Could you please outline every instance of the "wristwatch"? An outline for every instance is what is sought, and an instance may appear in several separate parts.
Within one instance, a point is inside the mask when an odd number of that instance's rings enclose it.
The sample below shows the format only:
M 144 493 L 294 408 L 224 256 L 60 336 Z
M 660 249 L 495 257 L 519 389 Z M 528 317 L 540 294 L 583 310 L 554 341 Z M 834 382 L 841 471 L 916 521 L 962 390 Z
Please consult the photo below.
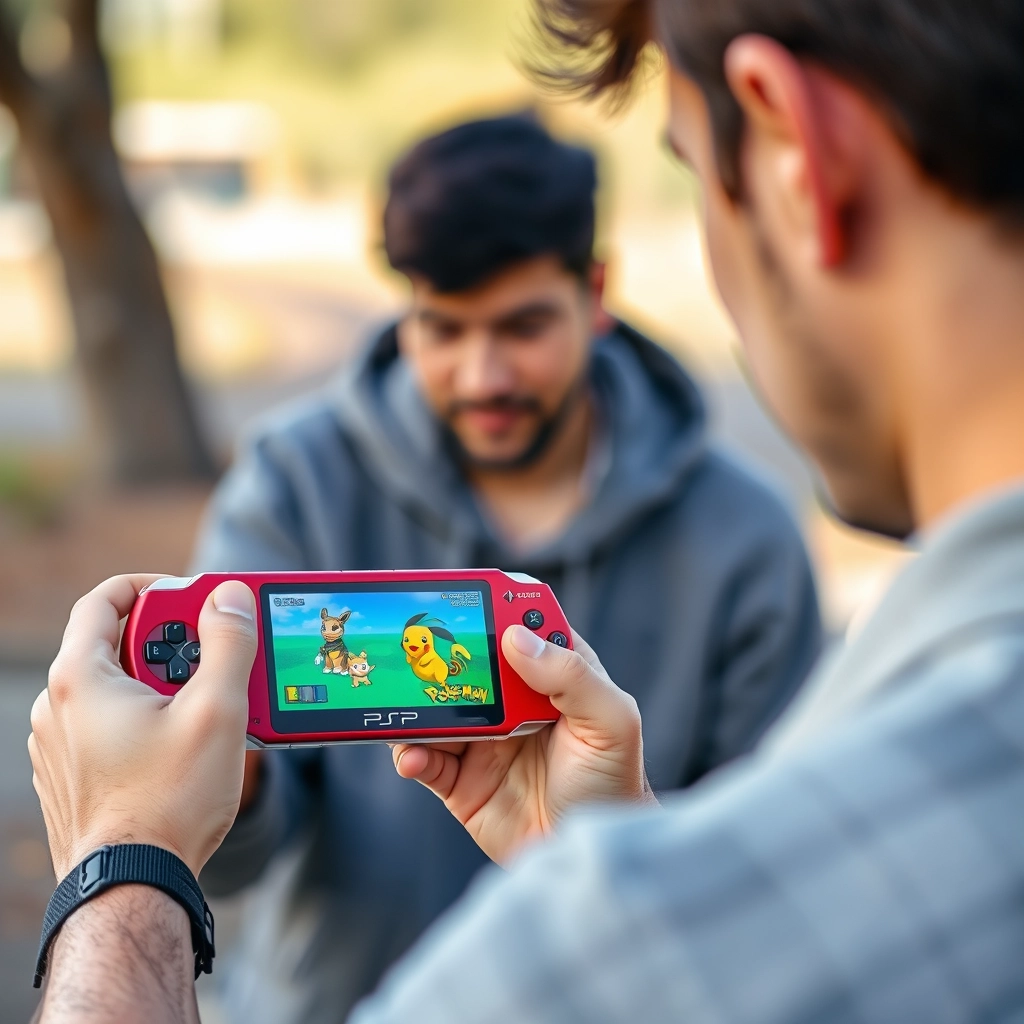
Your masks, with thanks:
M 59 883 L 50 900 L 44 918 L 33 986 L 39 988 L 46 973 L 49 949 L 58 931 L 68 917 L 84 903 L 118 884 L 141 884 L 157 888 L 178 902 L 189 914 L 195 960 L 195 978 L 202 973 L 211 973 L 215 954 L 213 917 L 196 879 L 188 867 L 180 858 L 160 847 L 139 844 L 106 845 L 92 852 Z

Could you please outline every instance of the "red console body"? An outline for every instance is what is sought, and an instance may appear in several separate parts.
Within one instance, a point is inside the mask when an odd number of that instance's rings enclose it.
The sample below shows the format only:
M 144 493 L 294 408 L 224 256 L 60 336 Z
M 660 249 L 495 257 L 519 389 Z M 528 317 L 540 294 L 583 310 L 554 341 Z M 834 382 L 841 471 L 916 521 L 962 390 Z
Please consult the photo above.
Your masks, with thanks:
M 121 644 L 121 662 L 127 673 L 169 696 L 186 684 L 201 659 L 197 625 L 206 598 L 223 580 L 242 580 L 253 592 L 257 610 L 258 649 L 249 682 L 249 737 L 257 746 L 280 747 L 375 741 L 427 742 L 502 738 L 538 731 L 559 717 L 547 698 L 531 690 L 505 660 L 499 640 L 507 627 L 519 622 L 560 647 L 571 647 L 571 630 L 551 590 L 531 577 L 492 570 L 311 573 L 205 573 L 189 578 L 165 577 L 144 590 L 129 615 Z

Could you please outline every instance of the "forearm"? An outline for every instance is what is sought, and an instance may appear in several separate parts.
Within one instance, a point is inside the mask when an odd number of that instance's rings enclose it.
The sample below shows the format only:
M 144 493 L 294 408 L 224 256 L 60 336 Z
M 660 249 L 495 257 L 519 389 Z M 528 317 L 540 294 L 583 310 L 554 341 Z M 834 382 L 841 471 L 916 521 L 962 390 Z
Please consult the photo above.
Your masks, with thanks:
M 51 951 L 47 985 L 35 1021 L 39 1024 L 88 1024 L 112 1021 L 154 1024 L 199 1024 L 194 982 L 194 961 L 189 919 L 182 906 L 155 888 L 138 885 L 117 886 L 83 905 L 70 916 L 58 934 Z

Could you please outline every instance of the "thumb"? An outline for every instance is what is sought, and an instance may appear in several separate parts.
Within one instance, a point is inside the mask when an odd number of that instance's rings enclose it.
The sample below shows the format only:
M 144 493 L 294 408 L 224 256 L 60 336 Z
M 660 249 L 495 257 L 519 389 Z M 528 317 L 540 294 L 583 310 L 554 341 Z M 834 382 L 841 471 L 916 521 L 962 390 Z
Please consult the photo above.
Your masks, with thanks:
M 613 742 L 621 742 L 632 737 L 639 723 L 639 713 L 634 699 L 613 683 L 591 650 L 576 637 L 573 642 L 581 647 L 587 656 L 577 650 L 565 649 L 545 641 L 524 626 L 514 625 L 506 630 L 502 638 L 502 650 L 511 666 L 531 689 L 548 696 L 556 710 L 560 711 L 575 734 L 584 729 L 591 734 L 588 738 L 592 741 L 596 735 Z
M 201 661 L 198 669 L 173 702 L 186 705 L 211 704 L 225 712 L 233 720 L 236 716 L 246 723 L 248 714 L 248 682 L 257 646 L 254 597 L 249 587 L 239 581 L 229 580 L 219 585 L 208 597 L 201 611 L 197 625 L 201 646 Z

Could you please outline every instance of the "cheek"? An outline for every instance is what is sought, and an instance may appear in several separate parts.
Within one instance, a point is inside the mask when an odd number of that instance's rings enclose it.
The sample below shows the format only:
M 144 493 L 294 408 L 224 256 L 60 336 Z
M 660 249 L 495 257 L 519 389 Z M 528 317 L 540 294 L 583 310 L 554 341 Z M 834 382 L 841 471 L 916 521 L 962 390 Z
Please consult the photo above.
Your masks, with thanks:
M 455 385 L 455 377 L 459 363 L 458 352 L 459 344 L 429 346 L 423 342 L 408 344 L 403 352 L 404 358 L 411 371 L 420 392 L 430 406 L 437 410 L 445 407 L 453 396 Z
M 723 193 L 707 206 L 705 212 L 706 252 L 710 270 L 722 300 L 734 324 L 750 370 L 759 387 L 770 401 L 779 353 L 774 351 L 773 338 L 776 333 L 776 320 L 772 306 L 767 297 L 766 283 L 749 227 L 742 216 Z
M 746 348 L 753 320 L 749 308 L 752 301 L 749 269 L 744 258 L 739 236 L 740 228 L 737 215 L 723 195 L 704 204 L 704 224 L 705 254 L 711 276 L 723 303 L 739 332 L 741 341 Z
M 457 391 L 454 370 L 444 366 L 439 360 L 426 360 L 427 364 L 420 373 L 415 374 L 420 392 L 426 401 L 428 406 L 438 413 L 447 407 L 456 396 Z
M 591 339 L 589 332 L 579 330 L 577 324 L 572 327 L 563 326 L 534 341 L 522 344 L 515 356 L 516 372 L 520 392 L 539 396 L 548 407 L 558 405 L 568 389 L 581 375 L 589 357 Z

